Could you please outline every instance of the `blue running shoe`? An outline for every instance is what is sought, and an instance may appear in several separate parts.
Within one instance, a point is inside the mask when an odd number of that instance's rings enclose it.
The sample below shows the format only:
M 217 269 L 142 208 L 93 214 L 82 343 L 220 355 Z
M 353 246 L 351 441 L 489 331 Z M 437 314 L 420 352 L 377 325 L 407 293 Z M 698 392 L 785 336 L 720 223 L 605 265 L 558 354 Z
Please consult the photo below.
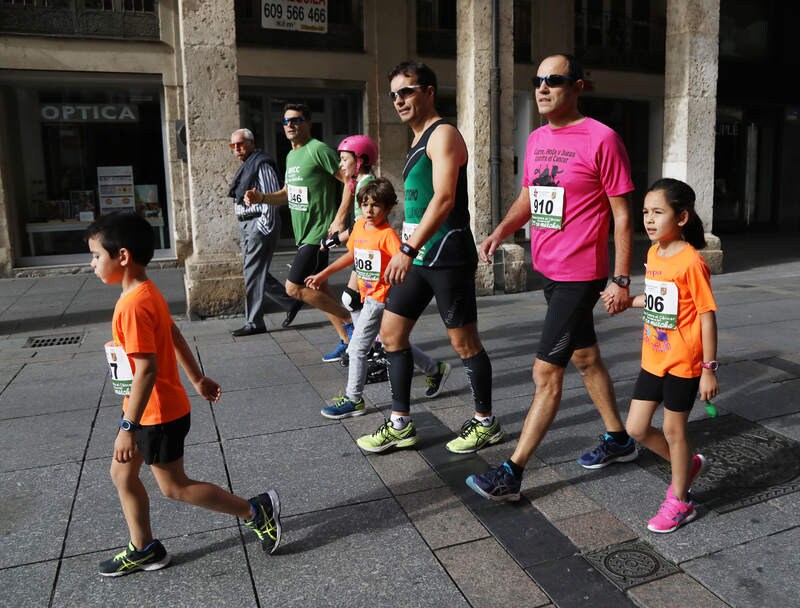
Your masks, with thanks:
M 354 325 L 351 321 L 351 323 L 347 323 L 343 324 L 344 329 L 345 329 L 348 341 L 351 339 L 354 332 Z
M 619 444 L 607 433 L 600 437 L 601 441 L 600 445 L 593 450 L 582 455 L 576 461 L 583 467 L 589 469 L 600 469 L 616 462 L 627 462 L 635 460 L 638 456 L 638 451 L 635 443 L 633 439 L 629 437 L 628 442 L 623 445 Z
M 332 399 L 332 404 L 322 408 L 321 413 L 324 417 L 331 419 L 340 419 L 362 415 L 366 413 L 366 407 L 363 397 L 354 401 L 342 393 Z
M 471 489 L 484 498 L 495 501 L 516 501 L 520 500 L 521 479 L 517 479 L 514 475 L 509 465 L 505 462 L 499 466 L 479 475 L 473 474 L 466 479 L 466 483 Z
M 322 359 L 323 362 L 334 362 L 339 361 L 346 352 L 348 347 L 348 345 L 344 343 L 344 341 L 340 339 L 338 344 L 333 351 L 323 356 Z

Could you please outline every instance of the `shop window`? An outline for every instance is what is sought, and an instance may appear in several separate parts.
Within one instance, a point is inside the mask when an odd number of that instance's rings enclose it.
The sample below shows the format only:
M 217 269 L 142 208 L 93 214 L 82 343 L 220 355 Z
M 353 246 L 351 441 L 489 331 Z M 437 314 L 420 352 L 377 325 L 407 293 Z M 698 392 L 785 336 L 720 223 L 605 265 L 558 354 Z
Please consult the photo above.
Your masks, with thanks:
M 265 6 L 265 0 L 235 0 L 236 38 L 237 44 L 243 45 L 310 50 L 325 50 L 362 52 L 364 48 L 363 15 L 363 0 L 328 0 L 324 9 L 327 32 L 323 33 L 284 30 L 280 29 L 265 29 L 262 25 L 262 12 Z M 283 5 L 283 2 L 271 3 Z
M 158 249 L 168 248 L 170 230 L 165 179 L 160 90 L 159 85 L 41 85 L 17 86 L 0 82 L 3 102 L 7 109 L 2 125 L 3 157 L 9 159 L 9 170 L 3 179 L 10 184 L 7 195 L 15 211 L 17 257 L 28 258 L 86 253 L 83 231 L 94 218 L 103 213 L 135 212 L 145 216 L 153 226 Z
M 455 57 L 457 49 L 457 23 L 456 4 L 455 0 L 416 0 L 416 43 L 418 55 L 445 57 Z

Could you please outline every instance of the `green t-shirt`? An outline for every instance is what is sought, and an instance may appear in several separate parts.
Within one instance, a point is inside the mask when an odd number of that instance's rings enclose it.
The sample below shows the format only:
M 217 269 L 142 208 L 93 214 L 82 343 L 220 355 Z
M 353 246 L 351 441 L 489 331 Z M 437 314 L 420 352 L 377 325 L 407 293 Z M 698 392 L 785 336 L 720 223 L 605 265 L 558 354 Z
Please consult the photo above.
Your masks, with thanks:
M 325 237 L 338 209 L 336 179 L 334 175 L 339 168 L 339 160 L 334 150 L 319 140 L 312 139 L 299 148 L 291 150 L 287 155 L 285 181 L 293 229 L 297 246 L 305 244 L 317 244 Z

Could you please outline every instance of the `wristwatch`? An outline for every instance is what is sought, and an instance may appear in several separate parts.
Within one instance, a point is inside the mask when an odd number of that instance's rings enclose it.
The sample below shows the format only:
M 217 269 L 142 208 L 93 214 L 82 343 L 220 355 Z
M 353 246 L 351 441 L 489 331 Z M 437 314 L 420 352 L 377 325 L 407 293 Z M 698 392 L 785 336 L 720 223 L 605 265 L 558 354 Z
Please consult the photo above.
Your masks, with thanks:
M 619 275 L 612 278 L 612 282 L 616 284 L 622 288 L 628 288 L 630 284 L 630 277 L 623 275 Z
M 712 370 L 710 371 L 715 372 L 719 369 L 720 363 L 716 360 L 711 360 L 713 361 L 706 362 L 702 362 L 701 365 L 702 368 Z
M 121 418 L 117 426 L 122 430 L 127 432 L 131 432 L 136 431 L 142 428 L 142 425 L 139 424 L 125 418 Z
M 400 247 L 400 252 L 401 252 L 409 257 L 414 258 L 417 256 L 418 250 L 414 248 L 407 243 L 402 243 Z

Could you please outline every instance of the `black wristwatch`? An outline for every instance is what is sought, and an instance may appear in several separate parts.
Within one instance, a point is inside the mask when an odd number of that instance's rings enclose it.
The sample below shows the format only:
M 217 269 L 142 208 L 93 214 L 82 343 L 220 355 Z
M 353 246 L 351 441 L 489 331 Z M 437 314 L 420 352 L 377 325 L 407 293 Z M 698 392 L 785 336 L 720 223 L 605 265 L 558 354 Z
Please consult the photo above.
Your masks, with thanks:
M 139 430 L 143 427 L 139 424 L 125 418 L 121 418 L 117 426 L 122 430 L 127 432 L 131 432 Z
M 414 248 L 407 243 L 402 243 L 400 247 L 400 252 L 412 258 L 416 258 L 417 254 L 418 254 L 418 250 Z
M 616 284 L 622 288 L 628 288 L 630 284 L 630 277 L 623 275 L 619 275 L 612 278 L 612 282 Z

